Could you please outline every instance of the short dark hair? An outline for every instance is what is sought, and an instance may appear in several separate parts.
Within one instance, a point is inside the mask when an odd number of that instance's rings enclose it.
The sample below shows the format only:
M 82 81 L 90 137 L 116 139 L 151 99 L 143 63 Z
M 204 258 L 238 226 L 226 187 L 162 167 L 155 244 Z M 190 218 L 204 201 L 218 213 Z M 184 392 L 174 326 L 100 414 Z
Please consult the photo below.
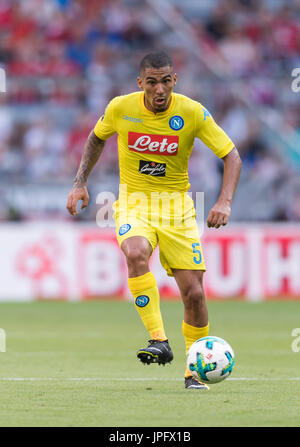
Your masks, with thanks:
M 173 67 L 173 63 L 170 57 L 164 52 L 153 52 L 144 56 L 140 63 L 139 69 L 140 73 L 144 71 L 147 68 L 159 68 L 167 66 Z

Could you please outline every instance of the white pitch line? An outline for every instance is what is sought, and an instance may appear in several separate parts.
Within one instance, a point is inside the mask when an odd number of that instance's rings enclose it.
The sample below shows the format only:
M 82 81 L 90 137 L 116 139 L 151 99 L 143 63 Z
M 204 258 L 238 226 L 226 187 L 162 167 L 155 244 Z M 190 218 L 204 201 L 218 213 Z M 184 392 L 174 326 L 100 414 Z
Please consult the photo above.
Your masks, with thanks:
M 160 378 L 156 377 L 152 378 L 118 378 L 84 377 L 71 377 L 67 378 L 61 377 L 25 377 L 7 377 L 1 378 L 0 376 L 0 381 L 62 381 L 122 381 L 127 381 L 131 382 L 140 381 L 182 381 L 184 378 Z M 300 377 L 286 378 L 260 378 L 256 377 L 252 378 L 243 378 L 245 377 L 237 378 L 234 377 L 226 379 L 229 381 L 300 381 Z

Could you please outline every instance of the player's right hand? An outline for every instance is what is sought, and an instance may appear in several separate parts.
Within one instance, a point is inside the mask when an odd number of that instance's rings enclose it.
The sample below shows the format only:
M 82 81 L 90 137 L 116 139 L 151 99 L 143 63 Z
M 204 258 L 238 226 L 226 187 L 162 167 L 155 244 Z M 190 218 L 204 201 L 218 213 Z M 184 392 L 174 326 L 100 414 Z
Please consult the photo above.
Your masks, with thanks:
M 86 186 L 82 186 L 84 187 L 73 187 L 68 196 L 67 204 L 66 207 L 71 215 L 73 216 L 78 215 L 77 207 L 78 201 L 82 200 L 81 210 L 88 206 L 89 199 L 89 195 Z

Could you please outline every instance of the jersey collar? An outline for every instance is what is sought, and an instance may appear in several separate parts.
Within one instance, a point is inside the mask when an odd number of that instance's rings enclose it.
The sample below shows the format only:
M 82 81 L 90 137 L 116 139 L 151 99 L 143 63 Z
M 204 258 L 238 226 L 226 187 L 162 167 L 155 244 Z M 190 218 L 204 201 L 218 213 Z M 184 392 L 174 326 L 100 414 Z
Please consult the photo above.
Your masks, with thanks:
M 146 108 L 145 104 L 144 103 L 144 92 L 141 92 L 140 99 L 140 104 L 143 111 L 149 115 L 154 116 L 164 116 L 169 114 L 173 108 L 174 106 L 175 100 L 175 96 L 173 92 L 171 95 L 171 99 L 169 107 L 163 112 L 161 112 L 155 113 Z

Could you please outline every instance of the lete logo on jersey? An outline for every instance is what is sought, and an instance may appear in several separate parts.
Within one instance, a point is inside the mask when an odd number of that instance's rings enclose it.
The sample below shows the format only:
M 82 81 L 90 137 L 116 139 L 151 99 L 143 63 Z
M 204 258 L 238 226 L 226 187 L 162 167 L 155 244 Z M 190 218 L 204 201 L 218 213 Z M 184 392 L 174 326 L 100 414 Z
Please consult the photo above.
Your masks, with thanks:
M 160 155 L 176 155 L 178 151 L 179 136 L 165 135 L 143 134 L 135 132 L 128 132 L 128 148 L 133 151 L 141 153 L 149 153 L 151 154 L 156 153 Z

